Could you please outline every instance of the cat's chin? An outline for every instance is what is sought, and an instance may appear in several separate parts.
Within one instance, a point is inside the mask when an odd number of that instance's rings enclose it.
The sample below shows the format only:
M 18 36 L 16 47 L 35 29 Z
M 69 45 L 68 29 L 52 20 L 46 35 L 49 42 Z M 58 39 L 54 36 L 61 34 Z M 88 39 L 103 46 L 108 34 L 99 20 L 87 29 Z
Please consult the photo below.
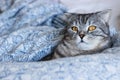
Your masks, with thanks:
M 93 43 L 82 41 L 81 43 L 81 41 L 77 44 L 80 50 L 83 50 L 88 51 L 100 49 L 105 48 L 109 43 L 110 45 L 109 41 L 106 40 L 106 42 L 105 40 L 103 44 L 103 42 L 99 42 L 99 40 L 97 43 L 97 41 Z
M 91 44 L 87 42 L 83 41 L 81 43 L 81 40 L 78 44 L 78 47 L 82 50 L 87 50 L 87 51 L 96 49 L 97 45 Z

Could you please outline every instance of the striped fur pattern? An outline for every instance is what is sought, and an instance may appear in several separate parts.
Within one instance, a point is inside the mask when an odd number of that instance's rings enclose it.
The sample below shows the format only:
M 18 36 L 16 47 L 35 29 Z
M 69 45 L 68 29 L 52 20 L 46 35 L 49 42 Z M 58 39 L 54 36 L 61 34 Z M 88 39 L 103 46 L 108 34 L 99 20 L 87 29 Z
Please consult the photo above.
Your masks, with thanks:
M 53 53 L 53 58 L 57 58 L 66 57 L 74 56 L 87 54 L 91 54 L 99 52 L 107 48 L 111 47 L 112 44 L 110 35 L 108 21 L 110 16 L 110 12 L 109 10 L 105 10 L 105 11 L 96 12 L 94 13 L 82 14 L 70 13 L 66 13 L 62 15 L 59 15 L 55 17 L 54 22 L 57 28 L 58 27 L 64 27 L 65 25 L 65 35 L 63 39 L 60 43 L 55 50 L 54 55 Z M 89 31 L 90 26 L 94 26 L 95 28 L 95 30 Z M 75 27 L 76 31 L 72 30 L 73 27 Z M 83 36 L 81 38 L 81 35 L 85 35 Z

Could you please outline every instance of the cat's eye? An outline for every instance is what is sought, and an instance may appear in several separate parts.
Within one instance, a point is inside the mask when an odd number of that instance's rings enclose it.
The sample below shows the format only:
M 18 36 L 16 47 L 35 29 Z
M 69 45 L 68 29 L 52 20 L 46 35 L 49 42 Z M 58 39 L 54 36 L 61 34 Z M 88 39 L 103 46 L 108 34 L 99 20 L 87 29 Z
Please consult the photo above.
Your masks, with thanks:
M 74 26 L 70 28 L 74 31 L 78 31 L 78 28 L 75 26 Z
M 92 25 L 90 27 L 89 25 L 88 31 L 92 31 L 96 29 L 96 26 Z

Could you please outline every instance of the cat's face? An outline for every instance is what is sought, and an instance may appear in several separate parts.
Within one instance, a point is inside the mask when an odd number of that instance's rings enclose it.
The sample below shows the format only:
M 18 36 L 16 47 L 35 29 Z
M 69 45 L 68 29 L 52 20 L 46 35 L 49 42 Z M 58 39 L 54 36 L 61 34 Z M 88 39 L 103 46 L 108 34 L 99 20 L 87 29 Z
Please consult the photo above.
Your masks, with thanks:
M 77 14 L 71 13 L 67 14 L 68 18 L 67 16 L 68 23 L 67 21 L 68 25 L 66 27 L 66 35 L 68 36 L 65 36 L 69 39 L 65 39 L 70 41 L 82 50 L 93 50 L 99 48 L 106 48 L 104 47 L 109 46 L 110 41 L 111 42 L 110 40 L 109 27 L 107 23 L 108 23 L 108 19 L 109 15 L 108 12 L 96 12 L 98 13 L 84 14 Z

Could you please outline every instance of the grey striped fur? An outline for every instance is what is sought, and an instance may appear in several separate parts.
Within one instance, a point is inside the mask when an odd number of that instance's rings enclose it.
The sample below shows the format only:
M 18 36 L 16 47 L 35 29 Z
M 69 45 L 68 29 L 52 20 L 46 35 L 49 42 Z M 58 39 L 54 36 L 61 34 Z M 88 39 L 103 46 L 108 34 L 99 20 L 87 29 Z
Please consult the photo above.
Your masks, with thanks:
M 73 56 L 88 54 L 91 54 L 96 53 L 105 49 L 111 47 L 112 44 L 110 35 L 108 21 L 110 16 L 110 12 L 109 10 L 105 10 L 103 11 L 92 13 L 84 14 L 68 13 L 64 13 L 66 14 L 56 16 L 54 23 L 57 23 L 55 24 L 58 28 L 58 26 L 65 27 L 65 35 L 63 39 L 60 44 L 59 44 L 55 50 L 54 55 L 53 53 L 53 58 L 57 58 Z M 88 27 L 90 26 L 92 25 L 96 26 L 96 29 L 93 31 L 88 31 Z M 78 31 L 76 32 L 72 30 L 71 29 L 72 26 L 76 26 L 78 29 Z M 80 34 L 84 34 L 85 36 L 81 40 Z M 81 41 L 82 40 L 84 41 Z

